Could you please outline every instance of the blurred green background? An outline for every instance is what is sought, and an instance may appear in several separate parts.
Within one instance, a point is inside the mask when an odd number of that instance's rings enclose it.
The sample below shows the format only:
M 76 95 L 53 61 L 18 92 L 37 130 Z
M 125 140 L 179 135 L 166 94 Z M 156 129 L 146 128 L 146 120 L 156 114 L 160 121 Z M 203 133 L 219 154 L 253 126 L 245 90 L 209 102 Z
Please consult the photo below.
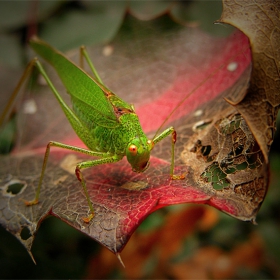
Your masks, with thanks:
M 280 173 L 279 134 L 276 134 L 270 157 L 271 163 L 271 182 L 267 197 L 257 217 L 258 226 L 237 220 L 206 206 L 181 205 L 164 208 L 150 215 L 139 228 L 122 254 L 127 268 L 123 269 L 114 255 L 89 238 L 53 217 L 47 218 L 40 227 L 32 249 L 37 265 L 34 264 L 21 244 L 0 226 L 0 278 L 162 278 L 180 279 L 189 278 L 206 278 L 273 279 L 280 278 L 280 232 L 279 203 L 280 191 L 279 186 Z M 213 36 L 227 36 L 233 29 L 211 24 L 219 18 L 222 10 L 221 1 L 56 1 L 0 1 L 0 67 L 1 81 L 6 82 L 1 91 L 1 97 L 8 94 L 16 83 L 11 73 L 20 74 L 30 57 L 26 45 L 29 37 L 35 33 L 62 51 L 66 51 L 77 48 L 83 44 L 89 46 L 110 43 L 121 29 L 128 36 L 139 31 L 139 20 L 162 32 L 178 25 L 200 28 Z M 189 223 L 189 227 L 179 235 L 182 222 Z M 175 246 L 171 253 L 166 249 L 166 242 Z M 171 219 L 173 227 L 173 233 L 170 224 Z M 5 79 L 6 75 L 13 78 Z M 151 244 L 147 249 L 146 244 Z M 142 247 L 136 247 L 143 243 Z

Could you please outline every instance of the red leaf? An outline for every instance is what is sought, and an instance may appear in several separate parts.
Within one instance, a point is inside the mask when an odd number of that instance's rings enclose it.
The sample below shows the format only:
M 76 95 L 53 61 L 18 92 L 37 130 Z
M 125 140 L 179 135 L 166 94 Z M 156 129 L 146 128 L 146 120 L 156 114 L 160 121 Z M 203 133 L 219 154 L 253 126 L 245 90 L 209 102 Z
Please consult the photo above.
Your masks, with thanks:
M 50 139 L 51 131 L 57 129 L 62 143 L 81 146 L 76 138 L 63 132 L 66 126 L 64 122 L 58 124 L 59 114 L 52 115 L 50 121 L 46 121 L 48 130 L 44 129 L 43 134 L 31 133 L 27 137 L 25 149 L 1 160 L 0 177 L 2 181 L 1 208 L 0 222 L 24 244 L 29 252 L 36 232 L 41 221 L 48 215 L 53 215 L 95 239 L 114 253 L 120 253 L 136 228 L 152 212 L 167 205 L 182 203 L 202 203 L 211 205 L 239 219 L 254 221 L 257 212 L 265 196 L 268 182 L 267 175 L 267 165 L 263 163 L 263 156 L 245 121 L 232 106 L 225 102 L 224 97 L 246 94 L 250 71 L 249 46 L 246 38 L 240 31 L 226 39 L 212 39 L 197 30 L 195 32 L 179 31 L 168 38 L 154 37 L 154 44 L 162 41 L 164 52 L 157 58 L 154 53 L 145 53 L 146 46 L 136 51 L 141 59 L 144 54 L 150 65 L 144 75 L 154 75 L 154 66 L 164 64 L 164 57 L 168 58 L 166 65 L 159 70 L 167 71 L 168 80 L 163 78 L 164 87 L 159 84 L 160 90 L 153 92 L 153 83 L 145 83 L 143 88 L 152 92 L 143 96 L 135 84 L 138 80 L 126 78 L 126 82 L 122 83 L 123 74 L 118 66 L 118 58 L 122 52 L 119 47 L 125 44 L 117 39 L 114 41 L 115 57 L 101 58 L 101 62 L 108 66 L 108 58 L 111 62 L 109 69 L 118 69 L 117 79 L 107 83 L 118 94 L 118 86 L 127 91 L 126 101 L 136 99 L 136 106 L 144 131 L 151 132 L 157 129 L 174 108 L 178 109 L 167 122 L 176 128 L 178 135 L 176 147 L 175 174 L 186 173 L 186 180 L 171 180 L 169 175 L 170 165 L 170 141 L 162 141 L 154 148 L 149 169 L 143 174 L 134 173 L 125 159 L 117 163 L 100 166 L 83 171 L 90 197 L 95 209 L 95 218 L 87 225 L 80 219 L 88 214 L 88 206 L 80 185 L 73 172 L 77 161 L 85 160 L 85 156 L 55 149 L 52 150 L 42 188 L 39 204 L 27 208 L 19 199 L 32 199 L 39 179 L 44 150 L 44 143 Z M 192 42 L 188 49 L 190 53 L 186 53 L 186 39 L 195 33 L 202 48 L 195 49 L 196 58 L 191 51 L 199 43 Z M 19 182 L 25 186 L 18 195 L 7 194 L 8 187 L 15 182 Z M 24 227 L 29 229 L 32 236 L 26 240 L 21 240 L 20 233 Z M 139 73 L 133 67 L 128 69 L 131 77 Z M 137 42 L 130 42 L 128 49 L 135 50 Z M 235 70 L 229 71 L 228 65 L 238 66 Z M 177 101 L 186 98 L 185 102 L 179 107 Z M 31 122 L 36 127 L 34 117 Z M 45 108 L 47 103 L 41 103 Z

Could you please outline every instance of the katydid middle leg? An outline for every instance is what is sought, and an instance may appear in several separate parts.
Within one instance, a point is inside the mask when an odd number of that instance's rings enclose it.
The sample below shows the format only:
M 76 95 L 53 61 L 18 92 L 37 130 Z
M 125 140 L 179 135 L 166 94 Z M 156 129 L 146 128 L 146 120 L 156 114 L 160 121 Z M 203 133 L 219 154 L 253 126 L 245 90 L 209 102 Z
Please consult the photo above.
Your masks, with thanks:
M 101 79 L 93 64 L 85 47 L 83 46 L 81 46 L 80 49 L 80 67 L 83 68 L 84 68 L 83 58 L 85 58 L 85 59 L 89 66 L 92 72 L 98 81 L 99 83 L 103 84 Z
M 88 168 L 103 164 L 116 162 L 120 160 L 121 158 L 113 155 L 113 156 L 103 158 L 89 161 L 82 162 L 78 164 L 77 165 L 75 170 L 76 176 L 81 183 L 82 186 L 87 199 L 87 200 L 91 213 L 88 217 L 84 217 L 82 218 L 84 222 L 89 223 L 94 216 L 94 209 L 92 203 L 90 199 L 86 185 L 81 169 Z M 106 154 L 103 154 L 108 156 L 107 152 Z
M 116 156 L 112 155 L 111 157 L 108 153 L 102 153 L 89 150 L 61 143 L 60 142 L 50 141 L 47 146 L 45 153 L 43 164 L 40 177 L 38 186 L 36 190 L 35 197 L 32 201 L 24 201 L 27 206 L 36 205 L 39 201 L 40 192 L 49 156 L 51 146 L 74 151 L 92 156 L 97 156 L 102 158 L 83 162 L 77 164 L 75 172 L 78 180 L 80 181 L 86 197 L 91 214 L 87 217 L 82 218 L 87 224 L 94 216 L 94 209 L 88 193 L 85 181 L 81 172 L 81 169 L 95 166 L 107 163 L 115 162 L 120 160 L 120 158 Z

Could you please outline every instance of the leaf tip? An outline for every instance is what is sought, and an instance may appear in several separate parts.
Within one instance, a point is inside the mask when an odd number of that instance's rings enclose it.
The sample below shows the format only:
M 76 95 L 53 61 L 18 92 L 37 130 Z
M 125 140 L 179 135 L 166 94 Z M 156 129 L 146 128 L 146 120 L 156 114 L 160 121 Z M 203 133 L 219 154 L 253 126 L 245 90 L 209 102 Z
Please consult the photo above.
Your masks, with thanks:
M 258 225 L 258 223 L 256 221 L 256 217 L 254 217 L 251 221 L 253 225 Z
M 119 253 L 116 254 L 116 255 L 122 266 L 125 268 L 125 266 L 123 262 Z
M 37 265 L 37 264 L 33 255 L 31 251 L 29 249 L 28 252 L 31 258 L 35 265 Z

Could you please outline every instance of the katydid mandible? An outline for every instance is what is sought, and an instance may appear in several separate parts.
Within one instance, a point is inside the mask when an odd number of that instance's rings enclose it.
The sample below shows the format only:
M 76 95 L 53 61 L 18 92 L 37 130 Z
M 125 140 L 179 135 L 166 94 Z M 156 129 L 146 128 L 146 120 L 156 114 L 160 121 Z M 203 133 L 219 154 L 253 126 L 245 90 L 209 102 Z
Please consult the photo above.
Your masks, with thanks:
M 111 91 L 105 87 L 91 61 L 85 48 L 81 46 L 80 53 L 81 57 L 86 60 L 94 76 L 93 78 L 83 70 L 68 59 L 61 53 L 37 37 L 32 37 L 30 44 L 34 51 L 54 67 L 71 98 L 72 104 L 72 109 L 68 107 L 54 86 L 37 58 L 33 59 L 28 65 L 12 96 L 15 96 L 24 80 L 35 66 L 44 78 L 58 101 L 73 129 L 89 150 L 53 141 L 49 142 L 46 148 L 42 169 L 35 197 L 32 201 L 24 201 L 27 206 L 37 204 L 39 200 L 40 191 L 51 147 L 53 146 L 78 152 L 92 156 L 100 157 L 97 159 L 81 162 L 76 165 L 75 173 L 77 178 L 80 182 L 87 200 L 90 212 L 88 216 L 83 218 L 84 222 L 89 223 L 94 216 L 94 208 L 89 196 L 85 180 L 81 171 L 82 169 L 92 167 L 103 164 L 116 162 L 126 156 L 134 172 L 143 172 L 149 167 L 150 152 L 158 142 L 170 135 L 171 137 L 171 152 L 170 179 L 184 179 L 184 175 L 174 175 L 174 148 L 176 140 L 176 132 L 173 127 L 169 127 L 153 139 L 148 139 L 144 133 L 138 119 L 133 106 L 127 103 L 121 99 Z

